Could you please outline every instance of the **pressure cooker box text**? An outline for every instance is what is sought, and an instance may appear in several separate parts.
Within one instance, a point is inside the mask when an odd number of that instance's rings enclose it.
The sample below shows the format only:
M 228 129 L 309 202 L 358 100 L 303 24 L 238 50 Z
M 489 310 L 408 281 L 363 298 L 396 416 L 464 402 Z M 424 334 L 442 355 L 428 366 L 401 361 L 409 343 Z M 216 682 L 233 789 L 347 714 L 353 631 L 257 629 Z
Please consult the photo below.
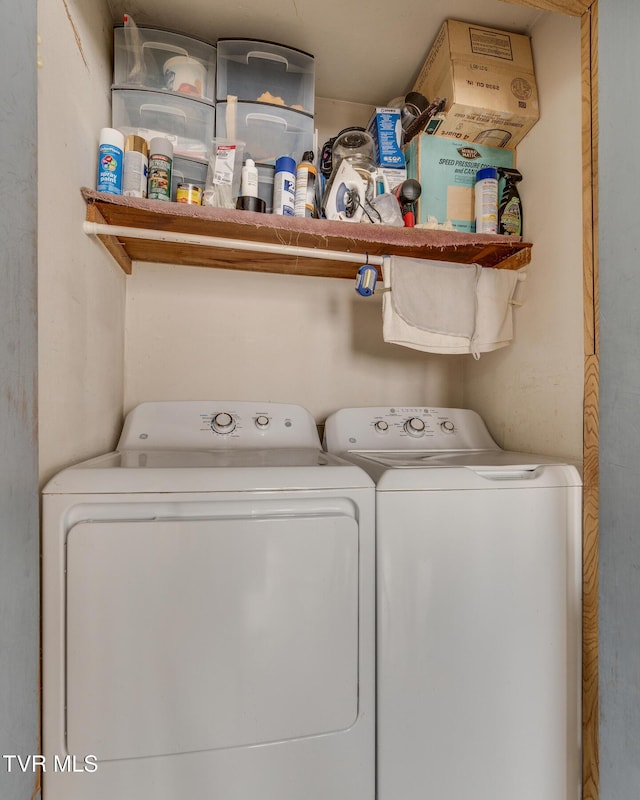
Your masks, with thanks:
M 446 98 L 445 117 L 434 135 L 498 147 L 514 149 L 539 118 L 538 98 L 530 40 L 528 36 L 453 20 L 446 20 L 439 31 L 413 88 L 432 101 L 437 98 Z

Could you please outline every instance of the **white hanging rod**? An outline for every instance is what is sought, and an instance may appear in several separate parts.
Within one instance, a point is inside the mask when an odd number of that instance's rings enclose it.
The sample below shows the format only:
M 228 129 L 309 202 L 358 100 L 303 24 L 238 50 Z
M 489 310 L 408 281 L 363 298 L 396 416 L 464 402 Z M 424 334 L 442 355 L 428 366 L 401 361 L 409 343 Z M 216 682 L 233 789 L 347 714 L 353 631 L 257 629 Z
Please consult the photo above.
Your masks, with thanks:
M 296 256 L 362 264 L 366 263 L 376 266 L 382 266 L 387 256 L 370 256 L 366 254 L 351 253 L 281 244 L 254 242 L 184 233 L 180 233 L 103 224 L 84 220 L 83 229 L 86 234 L 130 238 L 231 249 L 291 256 Z

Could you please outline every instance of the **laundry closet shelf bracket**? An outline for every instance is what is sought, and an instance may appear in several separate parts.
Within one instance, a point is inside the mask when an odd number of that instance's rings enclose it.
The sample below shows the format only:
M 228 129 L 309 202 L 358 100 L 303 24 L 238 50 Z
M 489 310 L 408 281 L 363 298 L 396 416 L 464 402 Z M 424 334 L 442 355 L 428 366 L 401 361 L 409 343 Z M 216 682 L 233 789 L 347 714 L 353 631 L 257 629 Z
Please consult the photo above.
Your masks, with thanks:
M 530 262 L 532 245 L 511 237 L 405 228 L 286 217 L 249 212 L 114 196 L 83 188 L 82 193 L 87 205 L 85 233 L 98 236 L 110 253 L 125 272 L 130 273 L 132 262 L 136 261 L 278 273 L 354 279 L 356 265 L 366 262 L 379 267 L 383 256 L 392 255 L 439 260 L 507 269 L 520 269 Z

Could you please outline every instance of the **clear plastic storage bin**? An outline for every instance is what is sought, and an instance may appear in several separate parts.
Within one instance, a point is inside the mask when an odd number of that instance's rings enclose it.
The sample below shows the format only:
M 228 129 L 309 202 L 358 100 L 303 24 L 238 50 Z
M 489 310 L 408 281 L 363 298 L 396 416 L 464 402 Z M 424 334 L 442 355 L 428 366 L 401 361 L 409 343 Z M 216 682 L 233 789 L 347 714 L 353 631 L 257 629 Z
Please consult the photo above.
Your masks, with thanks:
M 119 89 L 115 87 L 112 91 L 112 127 L 117 128 L 126 136 L 133 133 L 143 137 L 148 141 L 156 135 L 163 135 L 168 137 L 174 145 L 174 153 L 192 158 L 208 160 L 215 123 L 215 108 L 212 104 L 180 95 L 148 90 Z
M 313 115 L 314 111 L 315 77 L 314 56 L 295 49 L 274 43 L 242 39 L 220 39 L 217 44 L 217 62 L 216 95 L 218 100 L 225 101 L 228 95 L 236 96 L 239 101 L 270 103 Z
M 244 157 L 251 157 L 254 161 L 271 164 L 281 155 L 291 155 L 298 163 L 306 150 L 314 150 L 314 127 L 313 118 L 301 113 L 284 108 L 266 107 L 257 103 L 236 103 L 235 138 L 232 130 L 227 130 L 227 103 L 218 103 L 216 107 L 216 137 L 225 138 L 233 138 L 245 142 Z
M 172 182 L 171 199 L 175 202 L 177 186 L 181 184 L 194 184 L 204 189 L 206 181 L 207 169 L 208 165 L 206 161 L 181 157 L 183 156 L 174 156 L 172 168 Z
M 214 45 L 174 32 L 142 26 L 137 26 L 137 32 L 129 32 L 125 26 L 116 26 L 114 30 L 114 86 L 132 87 L 171 91 L 214 101 L 215 93 L 216 50 Z

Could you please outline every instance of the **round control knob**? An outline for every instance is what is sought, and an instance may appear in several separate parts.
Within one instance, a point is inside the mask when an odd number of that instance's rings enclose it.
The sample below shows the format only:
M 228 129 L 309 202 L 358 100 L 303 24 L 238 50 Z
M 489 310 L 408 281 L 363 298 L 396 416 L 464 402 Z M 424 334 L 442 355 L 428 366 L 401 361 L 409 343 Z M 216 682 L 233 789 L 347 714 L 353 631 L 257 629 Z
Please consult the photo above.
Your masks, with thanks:
M 379 420 L 375 422 L 374 427 L 376 431 L 381 432 L 386 432 L 388 429 L 388 423 L 384 420 Z
M 235 428 L 235 422 L 232 416 L 228 413 L 224 412 L 220 412 L 212 417 L 211 427 L 214 432 L 222 434 L 231 433 Z
M 446 420 L 440 424 L 441 430 L 446 433 L 452 433 L 455 429 L 454 423 L 448 420 Z
M 259 415 L 255 420 L 255 424 L 257 428 L 263 429 L 269 426 L 269 418 L 265 415 Z
M 419 418 L 409 418 L 404 424 L 404 429 L 409 435 L 416 436 L 421 436 L 424 432 L 425 428 L 425 424 L 423 420 Z

